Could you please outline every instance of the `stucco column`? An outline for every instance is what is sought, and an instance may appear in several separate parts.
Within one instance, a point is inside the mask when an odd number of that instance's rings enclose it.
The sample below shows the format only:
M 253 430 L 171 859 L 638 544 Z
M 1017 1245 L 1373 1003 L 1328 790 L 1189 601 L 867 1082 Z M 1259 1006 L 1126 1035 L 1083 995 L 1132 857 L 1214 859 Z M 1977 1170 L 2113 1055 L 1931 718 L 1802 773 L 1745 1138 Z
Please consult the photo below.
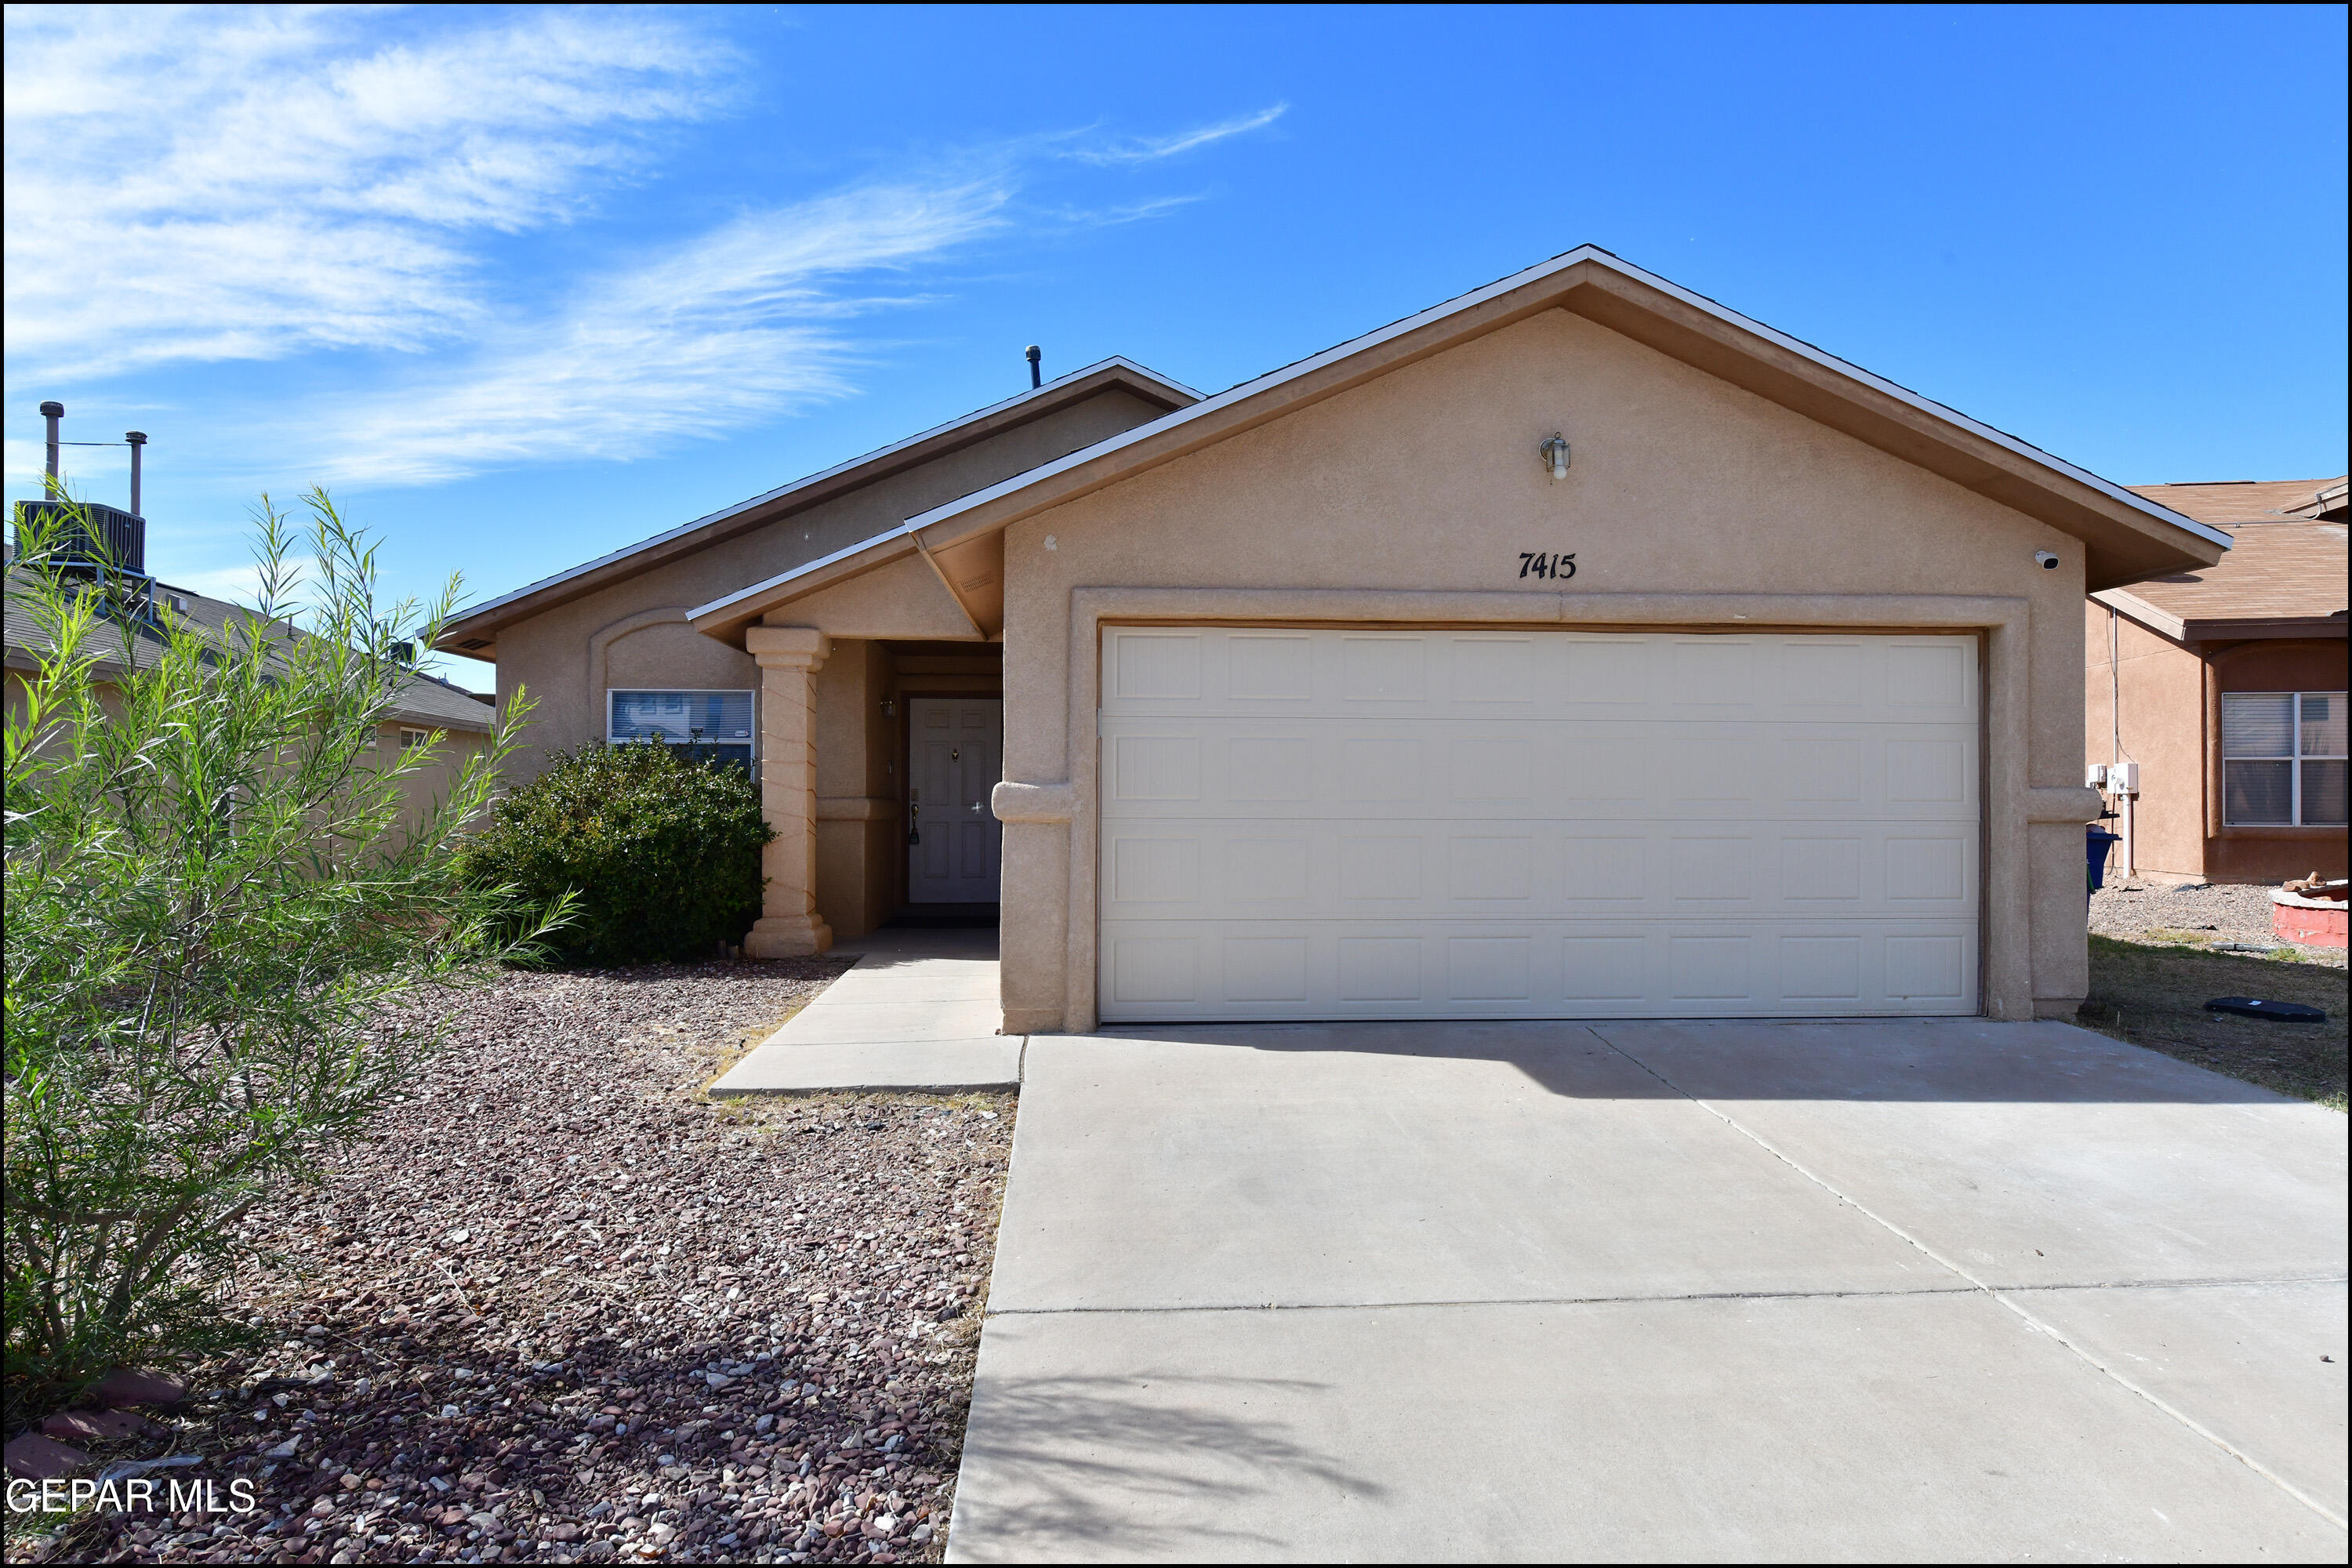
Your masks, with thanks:
M 834 941 L 831 929 L 816 910 L 816 788 L 814 677 L 830 652 L 828 637 L 814 628 L 755 626 L 747 629 L 746 647 L 762 669 L 761 784 L 763 816 L 778 835 L 762 852 L 766 881 L 762 918 L 756 921 L 743 945 L 748 955 L 765 958 L 814 955 L 827 950 Z

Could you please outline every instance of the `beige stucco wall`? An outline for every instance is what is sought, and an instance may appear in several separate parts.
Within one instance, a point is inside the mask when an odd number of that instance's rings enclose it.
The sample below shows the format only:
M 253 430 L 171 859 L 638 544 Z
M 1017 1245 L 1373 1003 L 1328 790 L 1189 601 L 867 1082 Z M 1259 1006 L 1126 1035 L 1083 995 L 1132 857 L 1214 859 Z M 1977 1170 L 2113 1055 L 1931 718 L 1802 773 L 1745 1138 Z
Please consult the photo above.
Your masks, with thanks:
M 489 738 L 478 732 L 445 731 L 416 770 L 402 781 L 404 805 L 398 831 L 403 837 L 414 831 L 446 797 L 467 763 L 488 748 Z M 428 722 L 396 722 L 380 727 L 378 748 L 383 765 L 389 766 L 398 760 L 400 731 L 404 729 L 434 729 Z
M 1013 525 L 1006 539 L 1006 779 L 1045 788 L 1031 820 L 1010 819 L 1004 848 L 1003 996 L 1008 1031 L 1092 1027 L 1094 617 L 1118 615 L 1282 620 L 1539 621 L 1549 624 L 1838 625 L 1979 626 L 1986 630 L 1988 695 L 1987 1007 L 1998 1016 L 2068 1013 L 2087 988 L 2081 874 L 2084 674 L 2081 545 L 2063 532 L 1574 316 L 1556 310 L 1486 336 Z M 1520 551 L 1575 551 L 1573 583 L 1533 584 L 1517 577 Z M 1550 482 L 1534 448 L 1557 428 L 1575 447 L 1570 478 Z M 2058 569 L 2038 567 L 2035 551 L 2056 552 Z
M 897 527 L 907 518 L 1143 422 L 1163 410 L 1115 387 L 709 548 L 667 563 L 499 630 L 497 649 L 498 688 L 502 702 L 526 688 L 535 707 L 521 744 L 506 768 L 510 780 L 535 776 L 550 752 L 600 740 L 604 734 L 604 691 L 612 687 L 759 689 L 761 681 L 754 659 L 684 625 L 685 611 Z M 922 629 L 895 628 L 896 637 L 977 637 L 918 559 L 907 595 L 936 595 Z M 856 624 L 845 635 L 882 635 L 871 626 Z M 648 519 L 649 531 L 674 520 Z
M 2140 792 L 2132 806 L 2132 868 L 2124 867 L 2119 845 L 2110 866 L 2118 871 L 2134 868 L 2163 878 L 2193 879 L 2203 876 L 2206 813 L 2204 665 L 2196 653 L 2094 602 L 2086 602 L 2084 647 L 2086 675 L 2085 763 L 2134 762 L 2139 765 Z M 2119 732 L 2114 716 L 2118 697 L 2123 716 Z M 2105 825 L 2121 833 L 2121 820 Z
M 2132 870 L 2167 879 L 2203 879 L 2229 883 L 2273 883 L 2314 872 L 2342 877 L 2347 862 L 2347 833 L 2341 828 L 2230 826 L 2222 818 L 2217 703 L 2227 691 L 2329 691 L 2346 689 L 2346 644 L 2343 640 L 2261 639 L 2231 643 L 2182 644 L 2090 601 L 2085 610 L 2086 704 L 2084 746 L 2086 762 L 2132 761 L 2140 763 L 2139 793 L 2131 808 Z M 2121 703 L 2121 758 L 2116 757 L 2115 702 Z M 2119 845 L 2114 868 L 2124 869 Z M 2110 673 L 2110 641 L 2117 655 Z

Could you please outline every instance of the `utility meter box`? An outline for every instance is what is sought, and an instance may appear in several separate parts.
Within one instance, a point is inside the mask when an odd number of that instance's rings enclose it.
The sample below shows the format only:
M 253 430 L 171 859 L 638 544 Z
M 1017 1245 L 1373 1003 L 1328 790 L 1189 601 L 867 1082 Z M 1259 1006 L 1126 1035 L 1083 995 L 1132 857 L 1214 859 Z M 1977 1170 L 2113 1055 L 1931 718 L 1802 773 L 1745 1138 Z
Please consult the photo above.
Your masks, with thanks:
M 2136 795 L 2138 791 L 2138 764 L 2133 761 L 2108 764 L 2106 768 L 2106 788 L 2116 793 Z
M 2106 788 L 2107 764 L 2090 763 L 2086 765 L 2085 787 L 2101 790 Z

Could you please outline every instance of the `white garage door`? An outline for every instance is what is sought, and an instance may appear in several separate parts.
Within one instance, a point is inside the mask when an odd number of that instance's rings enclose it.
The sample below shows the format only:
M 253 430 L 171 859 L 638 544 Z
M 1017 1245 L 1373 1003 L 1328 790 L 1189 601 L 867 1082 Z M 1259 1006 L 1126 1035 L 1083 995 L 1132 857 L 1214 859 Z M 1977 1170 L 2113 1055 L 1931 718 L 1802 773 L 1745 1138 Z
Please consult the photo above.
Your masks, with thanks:
M 1105 1020 L 1968 1015 L 1977 1010 L 1979 783 L 1976 646 L 1953 637 L 1107 627 L 1103 642 L 1099 1011 Z

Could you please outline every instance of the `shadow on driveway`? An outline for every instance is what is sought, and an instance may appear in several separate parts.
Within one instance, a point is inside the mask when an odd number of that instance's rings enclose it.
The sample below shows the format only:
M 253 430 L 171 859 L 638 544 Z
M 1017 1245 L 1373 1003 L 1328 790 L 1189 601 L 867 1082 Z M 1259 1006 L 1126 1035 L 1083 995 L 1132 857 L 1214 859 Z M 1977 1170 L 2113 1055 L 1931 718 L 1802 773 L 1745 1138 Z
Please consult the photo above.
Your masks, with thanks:
M 1550 1093 L 1570 1098 L 1836 1100 L 1915 1102 L 2278 1104 L 2284 1096 L 2062 1023 L 2005 1024 L 1978 1018 L 1811 1021 L 1682 1021 L 1373 1022 L 1108 1026 L 1097 1037 L 1184 1043 L 1285 1053 L 1338 1053 L 1508 1064 Z
M 1320 1488 L 1364 1499 L 1385 1498 L 1388 1489 L 1293 1435 L 1288 1423 L 1246 1415 L 1252 1405 L 1312 1404 L 1334 1392 L 1326 1382 L 1223 1376 L 1162 1369 L 1119 1376 L 1070 1375 L 1031 1377 L 994 1373 L 983 1363 L 975 1387 L 971 1443 L 964 1455 L 955 1525 L 957 1542 L 1050 1542 L 1074 1558 L 1191 1553 L 1213 1542 L 1220 1555 L 1245 1559 L 1285 1544 L 1281 1537 L 1227 1522 L 1264 1514 L 1265 1496 Z

